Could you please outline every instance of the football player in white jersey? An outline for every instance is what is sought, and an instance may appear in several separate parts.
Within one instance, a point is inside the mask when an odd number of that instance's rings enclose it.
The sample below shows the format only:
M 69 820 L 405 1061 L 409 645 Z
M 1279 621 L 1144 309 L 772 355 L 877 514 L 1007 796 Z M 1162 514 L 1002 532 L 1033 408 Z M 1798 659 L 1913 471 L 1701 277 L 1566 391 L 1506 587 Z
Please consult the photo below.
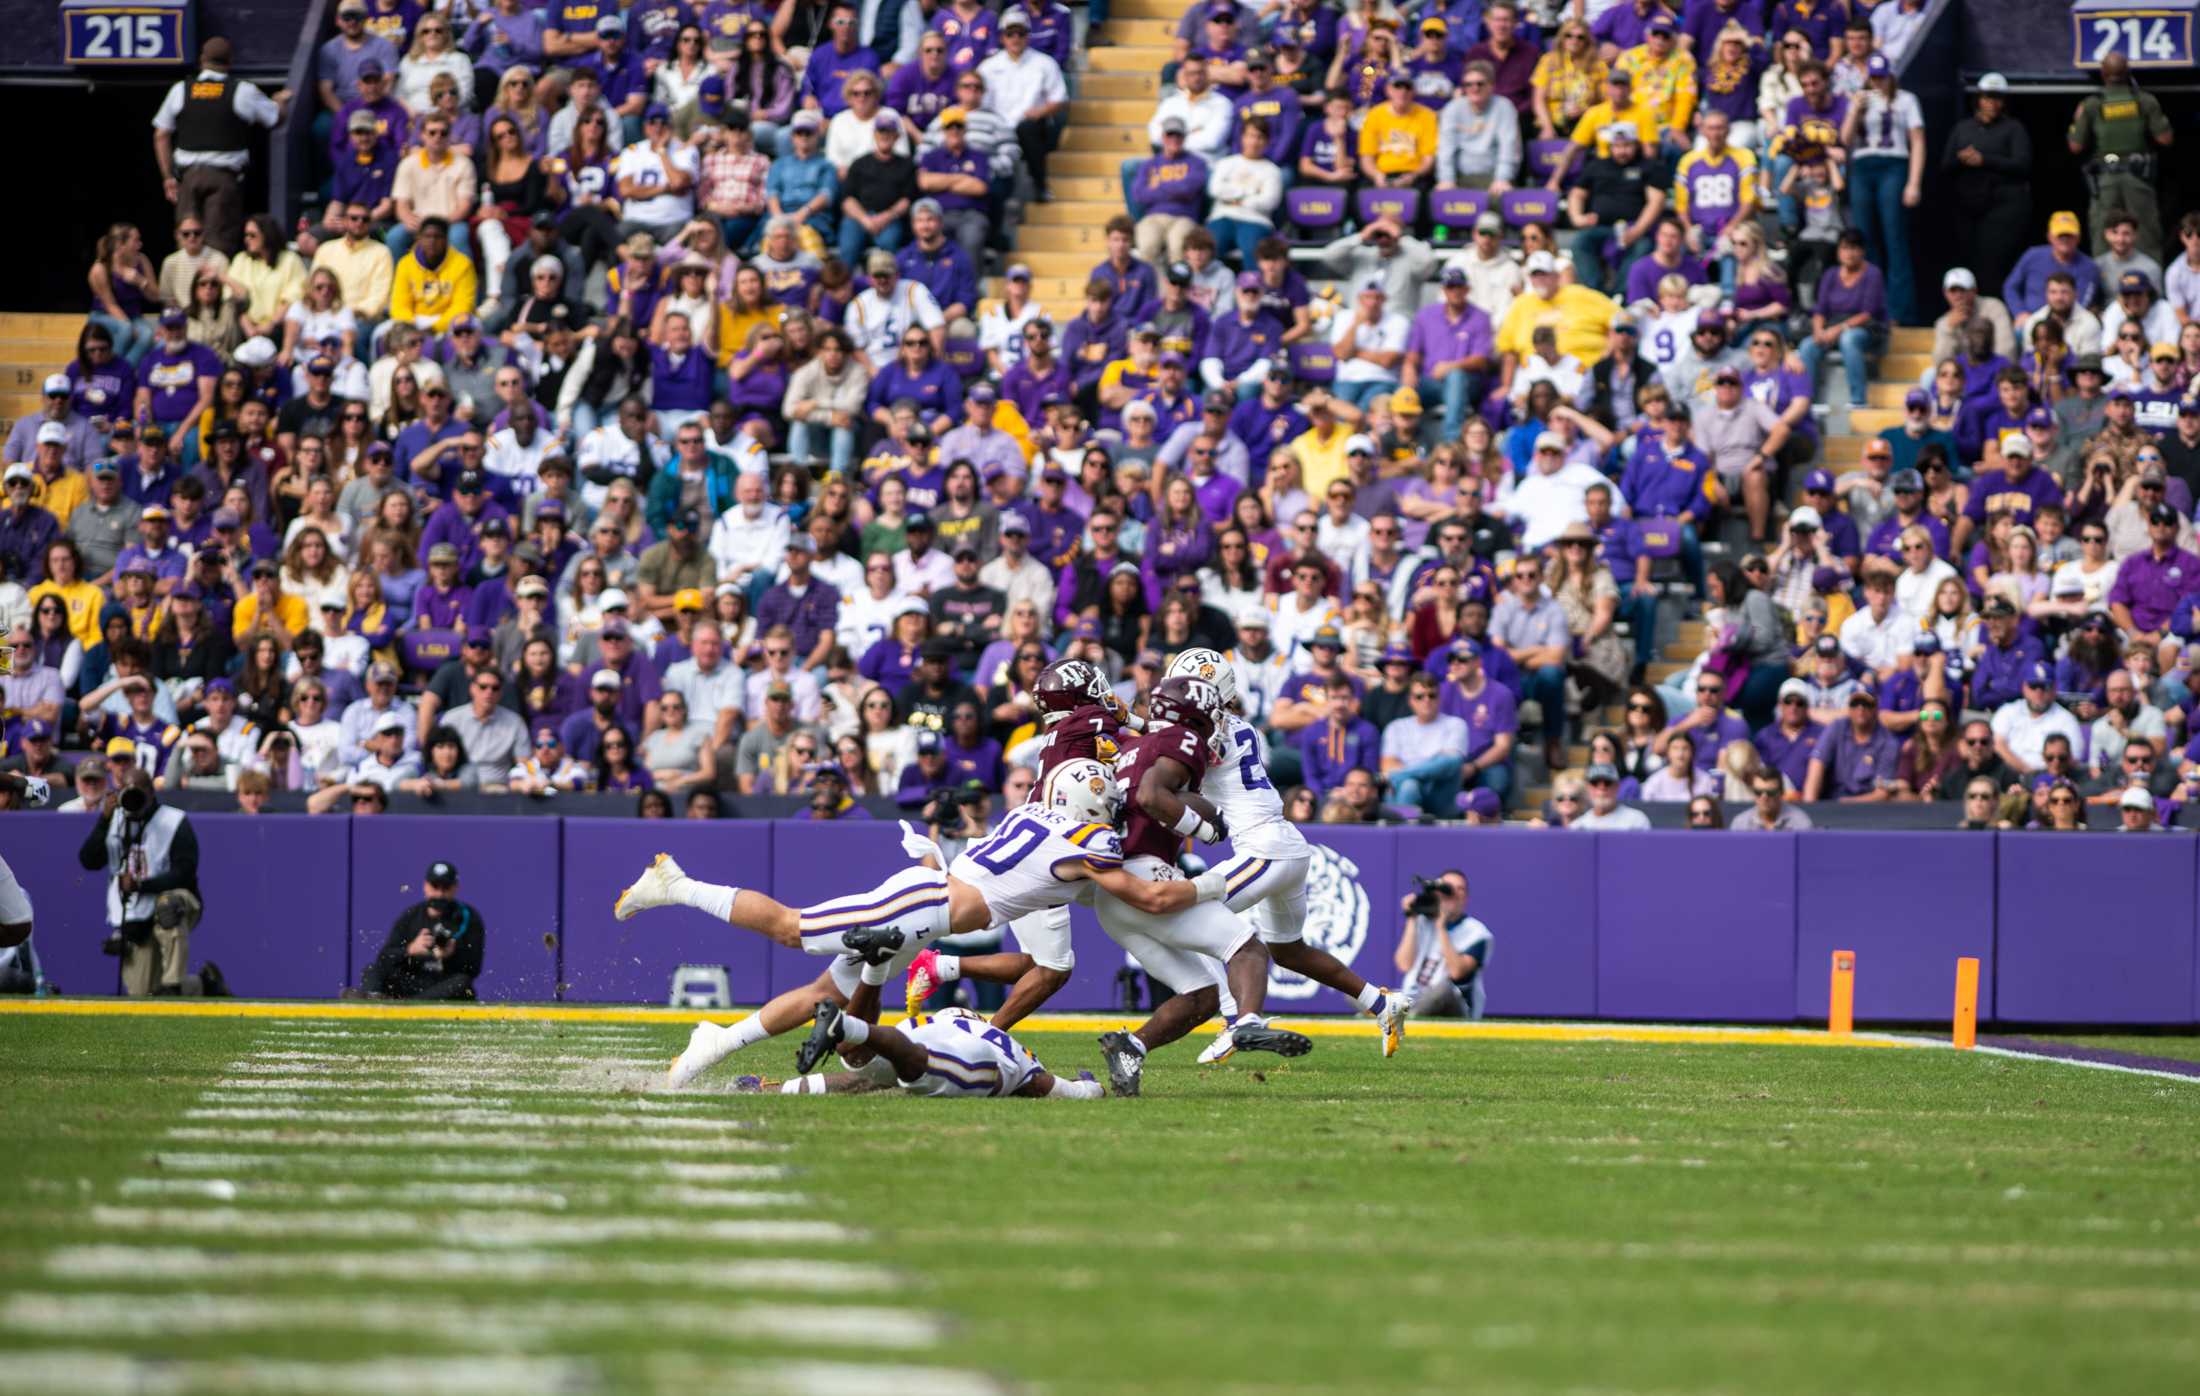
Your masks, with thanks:
M 1090 1100 L 1102 1099 L 1105 1090 L 1088 1072 L 1073 1080 L 1055 1076 L 1023 1044 L 969 1011 L 953 1007 L 934 1015 L 914 1015 L 898 1026 L 877 1025 L 878 986 L 864 983 L 843 1010 L 828 1000 L 818 1003 L 814 1028 L 797 1055 L 798 1076 L 779 1085 L 780 1093 L 789 1095 L 851 1093 L 895 1085 L 912 1094 L 948 1097 L 1021 1097 Z M 838 1048 L 851 1069 L 819 1074 L 814 1070 L 827 1054 Z
M 835 957 L 834 965 L 810 985 L 778 996 L 757 1013 L 729 1027 L 700 1023 L 670 1073 L 673 1085 L 683 1086 L 730 1053 L 811 1021 L 817 1002 L 844 1004 L 860 982 L 881 984 L 898 975 L 925 944 L 939 937 L 977 932 L 1074 899 L 1091 883 L 1147 914 L 1164 916 L 1224 895 L 1221 877 L 1154 883 L 1125 871 L 1113 821 L 1119 800 L 1112 773 L 1095 762 L 1071 762 L 1051 775 L 1040 800 L 1021 807 L 985 838 L 971 845 L 942 872 L 939 848 L 903 822 L 903 849 L 921 862 L 868 891 L 797 909 L 750 889 L 694 881 L 668 854 L 660 854 L 614 905 L 620 921 L 655 907 L 686 906 L 765 936 L 779 945 Z
M 1249 916 L 1274 963 L 1348 996 L 1380 1023 L 1383 1056 L 1393 1056 L 1402 1037 L 1410 1000 L 1372 985 L 1329 953 L 1304 941 L 1307 873 L 1314 851 L 1298 828 L 1286 818 L 1281 799 L 1266 775 L 1263 745 L 1256 729 L 1244 720 L 1234 667 L 1214 649 L 1194 648 L 1180 652 L 1168 667 L 1168 675 L 1205 678 L 1219 689 L 1222 705 L 1214 735 L 1215 757 L 1200 780 L 1198 791 L 1216 808 L 1228 828 L 1233 856 L 1214 870 L 1224 874 L 1228 909 Z M 1235 1049 L 1227 1027 L 1199 1058 L 1204 1064 L 1225 1060 Z
M 0 951 L 9 952 L 9 957 L 29 940 L 33 930 L 33 904 L 4 859 L 0 857 Z M 20 808 L 40 808 L 50 800 L 50 784 L 42 778 L 13 773 L 0 773 L 0 785 L 11 790 Z M 21 959 L 35 966 L 35 953 L 27 949 L 21 951 Z

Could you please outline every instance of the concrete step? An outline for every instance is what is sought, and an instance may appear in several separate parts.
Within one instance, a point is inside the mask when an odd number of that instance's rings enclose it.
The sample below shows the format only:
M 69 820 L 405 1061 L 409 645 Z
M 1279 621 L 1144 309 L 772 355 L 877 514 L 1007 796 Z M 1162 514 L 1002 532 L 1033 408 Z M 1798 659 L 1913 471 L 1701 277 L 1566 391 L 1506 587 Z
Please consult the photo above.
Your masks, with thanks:
M 1136 125 L 1110 125 L 1072 126 L 1064 133 L 1063 149 L 1067 151 L 1098 152 L 1112 152 L 1118 161 L 1127 156 L 1144 156 L 1150 153 L 1150 147 L 1143 121 Z
M 1112 217 L 1125 211 L 1121 200 L 1095 199 L 1071 201 L 1058 196 L 1053 202 L 1027 206 L 1019 240 L 1024 232 L 1042 229 L 1071 229 L 1091 233 L 1094 241 L 1101 240 L 1106 222 Z
M 1031 269 L 1035 277 L 1057 277 L 1083 280 L 1101 258 L 1091 249 L 1079 251 L 1055 249 L 1026 250 L 1020 246 L 1014 258 Z
M 1120 163 L 1127 155 L 1144 153 L 1143 149 L 1083 149 L 1063 148 L 1050 158 L 1050 177 L 1058 190 L 1060 177 L 1069 175 L 1101 178 L 1108 181 L 1120 199 Z M 1138 133 L 1142 141 L 1143 128 Z
M 1073 108 L 1076 126 L 1136 126 L 1142 130 L 1153 114 L 1156 103 L 1153 98 L 1117 98 L 1080 99 Z
M 1923 373 L 1932 367 L 1930 352 L 1889 352 L 1883 356 L 1878 366 L 1877 381 L 1890 381 L 1901 382 L 1906 386 L 1915 384 Z
M 1163 66 L 1173 61 L 1173 50 L 1165 45 L 1123 45 L 1119 45 L 1088 50 L 1084 55 L 1085 67 L 1093 72 L 1138 72 L 1158 75 Z
M 0 360 L 52 362 L 56 367 L 74 356 L 76 349 L 76 335 L 9 334 L 0 333 Z
M 30 312 L 0 314 L 0 337 L 45 336 L 65 336 L 72 346 L 85 321 L 83 314 Z
M 1148 72 L 1087 72 L 1080 77 L 1077 92 L 1079 108 L 1086 99 L 1145 99 L 1150 105 L 1159 99 L 1161 87 L 1158 70 Z
M 1061 304 L 1070 306 L 1073 314 L 1081 307 L 1086 278 L 1082 276 L 1045 276 L 1034 274 L 1031 294 L 1043 305 L 1051 306 Z M 1006 291 L 1001 277 L 987 279 L 984 289 L 988 299 L 1005 299 Z M 1011 254 L 1009 264 L 1015 263 L 1018 254 Z
M 1907 393 L 1915 387 L 1914 381 L 1891 381 L 1877 380 L 1867 386 L 1867 399 L 1871 407 L 1893 409 L 1898 422 L 1903 415 L 1904 403 Z
M 1171 17 L 1117 17 L 1112 11 L 1104 32 L 1119 46 L 1171 46 L 1179 19 Z
M 35 398 L 41 389 L 44 378 L 56 366 L 49 360 L 31 361 L 0 359 L 0 390 L 7 390 L 28 392 Z
M 1104 171 L 1083 172 L 1060 169 L 1058 156 L 1055 162 L 1050 162 L 1050 190 L 1054 203 L 1095 202 L 1121 206 L 1121 186 L 1114 163 Z M 1051 206 L 1042 204 L 1026 207 L 1027 217 Z
M 1891 331 L 1888 352 L 1892 354 L 1930 354 L 1934 331 L 1928 327 L 1896 327 Z
M 1107 214 L 1077 223 L 1027 223 L 1018 231 L 1016 256 L 1028 259 L 1027 255 L 1043 252 L 1077 252 L 1089 262 L 1105 254 L 1104 220 Z
M 1172 25 L 1185 13 L 1185 7 L 1181 0 L 1116 0 L 1110 7 L 1111 16 L 1108 28 L 1111 33 L 1115 31 L 1119 20 L 1144 18 L 1165 19 Z
M 1847 415 L 1850 432 L 1857 435 L 1874 435 L 1887 428 L 1900 425 L 1905 417 L 1901 407 L 1901 393 L 1895 394 L 1893 407 L 1875 406 L 1849 411 Z M 1874 387 L 1893 386 L 1875 384 Z

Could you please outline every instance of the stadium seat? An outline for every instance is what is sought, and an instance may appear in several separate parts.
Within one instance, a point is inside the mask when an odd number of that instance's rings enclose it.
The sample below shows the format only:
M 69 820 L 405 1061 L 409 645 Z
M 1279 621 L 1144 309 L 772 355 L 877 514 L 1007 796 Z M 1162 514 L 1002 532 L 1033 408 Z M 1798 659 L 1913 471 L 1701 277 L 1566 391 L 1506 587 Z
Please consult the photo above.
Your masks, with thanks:
M 1559 197 L 1548 189 L 1513 189 L 1500 197 L 1500 213 L 1508 225 L 1516 229 L 1532 224 L 1549 224 L 1555 222 L 1559 211 Z
M 1341 191 L 1321 186 L 1302 186 L 1287 190 L 1284 202 L 1284 212 L 1292 243 L 1306 245 L 1330 240 L 1344 222 L 1346 209 L 1345 198 Z
M 1335 379 L 1336 362 L 1334 353 L 1328 344 L 1309 341 L 1301 341 L 1290 346 L 1289 357 L 1290 371 L 1300 382 L 1329 383 Z
M 1488 208 L 1489 196 L 1485 191 L 1464 189 L 1436 190 L 1432 195 L 1430 206 L 1432 218 L 1436 225 L 1460 232 L 1470 231 L 1474 222 Z
M 1662 559 L 1677 556 L 1679 552 L 1681 526 L 1676 518 L 1668 516 L 1637 519 L 1636 523 L 1644 553 L 1650 557 Z
M 462 631 L 448 629 L 422 630 L 408 629 L 399 633 L 398 646 L 401 659 L 408 673 L 428 674 L 448 660 L 458 657 L 463 641 Z
M 1579 149 L 1570 139 L 1530 141 L 1527 145 L 1525 160 L 1528 176 L 1539 183 L 1546 181 L 1553 169 L 1572 166 Z
M 1359 219 L 1362 225 L 1387 216 L 1410 228 L 1417 222 L 1421 203 L 1421 196 L 1416 189 L 1364 189 L 1358 194 L 1356 203 Z

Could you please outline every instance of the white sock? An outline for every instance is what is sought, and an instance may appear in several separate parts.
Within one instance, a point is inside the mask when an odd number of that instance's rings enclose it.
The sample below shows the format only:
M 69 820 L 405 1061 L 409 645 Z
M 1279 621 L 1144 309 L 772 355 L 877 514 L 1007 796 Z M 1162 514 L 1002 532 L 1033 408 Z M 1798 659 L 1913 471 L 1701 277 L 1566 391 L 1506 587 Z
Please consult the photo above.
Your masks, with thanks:
M 1232 1022 L 1231 1027 L 1244 1025 L 1255 1026 L 1265 1026 L 1265 1018 L 1259 1013 L 1245 1013 L 1240 1015 Z
M 738 888 L 731 886 L 703 883 L 691 878 L 685 878 L 674 885 L 674 894 L 679 903 L 703 911 L 717 919 L 730 922 Z
M 960 980 L 962 971 L 959 955 L 939 954 L 936 958 L 935 978 L 942 983 Z
M 1357 1006 L 1364 1012 L 1377 1013 L 1382 1008 L 1385 996 L 1382 991 L 1371 983 L 1364 984 L 1356 999 Z
M 790 1095 L 820 1095 L 826 1093 L 824 1078 L 819 1074 L 812 1074 L 788 1080 L 781 1085 L 780 1093 Z
M 760 1014 L 753 1014 L 722 1030 L 731 1035 L 732 1044 L 728 1051 L 736 1051 L 766 1041 L 772 1035 L 765 1026 Z
M 1126 1036 L 1141 1058 L 1147 1055 L 1148 1049 L 1136 1033 L 1127 1033 Z
M 871 1025 L 865 1020 L 844 1013 L 841 1020 L 843 1043 L 858 1045 L 865 1043 L 869 1039 Z
M 892 961 L 873 964 L 864 962 L 859 971 L 859 978 L 862 983 L 874 986 L 883 986 L 891 979 L 896 970 Z

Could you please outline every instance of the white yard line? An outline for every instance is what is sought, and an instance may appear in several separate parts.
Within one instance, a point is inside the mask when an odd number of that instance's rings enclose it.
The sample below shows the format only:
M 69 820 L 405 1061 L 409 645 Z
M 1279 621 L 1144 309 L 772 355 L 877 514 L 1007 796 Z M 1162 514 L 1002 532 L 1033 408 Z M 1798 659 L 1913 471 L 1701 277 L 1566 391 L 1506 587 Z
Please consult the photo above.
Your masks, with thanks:
M 344 1206 L 461 1205 L 479 1207 L 540 1207 L 555 1211 L 614 1208 L 649 1212 L 676 1209 L 707 1211 L 809 1205 L 810 1199 L 796 1192 L 705 1188 L 682 1185 L 653 1187 L 639 1196 L 624 1188 L 597 1185 L 458 1182 L 425 1179 L 382 1185 L 354 1183 L 320 1185 L 255 1181 L 239 1183 L 224 1179 L 133 1178 L 120 1181 L 117 1193 L 124 1198 L 196 1198 L 255 1205 L 273 1202 Z
M 484 1253 L 444 1249 L 412 1250 L 251 1253 L 181 1247 L 115 1245 L 65 1247 L 47 1258 L 46 1274 L 71 1281 L 155 1280 L 165 1282 L 311 1279 L 415 1283 L 425 1279 L 520 1285 L 646 1284 L 690 1289 L 798 1291 L 812 1293 L 888 1292 L 900 1286 L 902 1277 L 886 1267 L 864 1262 L 758 1258 L 733 1261 L 674 1261 L 632 1260 L 542 1251 Z
M 455 1047 L 447 1053 L 429 1049 L 417 1052 L 363 1055 L 359 1053 L 294 1050 L 261 1050 L 240 1059 L 242 1063 L 291 1064 L 319 1063 L 368 1068 L 395 1066 L 434 1067 L 455 1071 L 501 1066 L 527 1068 L 621 1066 L 663 1067 L 670 1059 L 670 1055 L 634 1056 L 584 1056 L 565 1054 L 547 1055 L 504 1050 L 483 1050 Z
M 186 1396 L 190 1393 L 254 1394 L 312 1392 L 320 1396 L 381 1396 L 400 1391 L 412 1396 L 539 1396 L 542 1392 L 599 1390 L 601 1384 L 591 1363 L 561 1358 L 442 1356 L 317 1363 L 239 1357 L 204 1360 L 144 1359 L 91 1350 L 48 1349 L 11 1351 L 0 1365 L 0 1391 L 45 1396 L 64 1391 L 74 1396 Z
M 382 1092 L 419 1091 L 429 1087 L 451 1087 L 450 1073 L 424 1071 L 355 1078 L 325 1076 L 223 1077 L 201 1094 L 204 1102 L 272 1103 L 316 1095 L 331 1095 L 351 1099 L 376 1099 Z M 645 1095 L 629 1087 L 607 1083 L 596 1087 L 553 1081 L 529 1081 L 483 1078 L 477 1083 L 499 1095 L 486 1097 L 465 1097 L 470 1100 L 499 1099 L 504 1096 L 570 1097 L 599 1109 L 608 1100 L 623 1109 L 674 1112 L 691 1112 L 724 1109 L 724 1097 L 739 1094 L 729 1089 L 721 1092 L 684 1092 L 675 1096 Z
M 873 1364 L 838 1362 L 769 1362 L 742 1365 L 739 1386 L 749 1396 L 846 1396 L 852 1392 L 890 1392 L 897 1396 L 1000 1396 L 1011 1389 L 995 1377 L 979 1371 L 924 1367 L 908 1364 Z M 663 1390 L 703 1389 L 717 1385 L 723 1378 L 702 1365 L 667 1359 L 650 1363 L 650 1376 Z
M 610 1150 L 634 1153 L 704 1153 L 785 1152 L 790 1145 L 752 1138 L 646 1138 L 630 1135 L 586 1138 L 485 1129 L 420 1129 L 350 1132 L 341 1131 L 211 1126 L 173 1126 L 161 1137 L 178 1142 L 226 1145 L 290 1145 L 363 1149 L 398 1147 L 476 1149 L 503 1149 L 537 1152 L 584 1150 Z
M 918 1310 L 885 1306 L 812 1307 L 777 1303 L 738 1304 L 533 1300 L 521 1303 L 477 1302 L 453 1294 L 413 1293 L 390 1299 L 367 1296 L 293 1297 L 95 1292 L 59 1294 L 18 1293 L 0 1300 L 0 1328 L 67 1337 L 163 1338 L 181 1332 L 208 1334 L 310 1330 L 392 1333 L 493 1348 L 539 1347 L 588 1335 L 616 1334 L 637 1329 L 721 1338 L 730 1333 L 772 1344 L 816 1343 L 877 1348 L 927 1347 L 947 1336 L 944 1321 Z
M 2174 1081 L 2189 1087 L 2200 1084 L 2192 1075 L 2144 1067 L 2063 1056 L 2046 1053 L 1978 1045 L 1968 1050 L 1984 1054 L 2033 1062 L 2041 1062 Z
M 168 1232 L 216 1235 L 428 1240 L 446 1246 L 490 1247 L 588 1245 L 611 1241 L 684 1240 L 771 1244 L 849 1243 L 863 1239 L 863 1233 L 834 1222 L 815 1220 L 686 1219 L 677 1217 L 577 1216 L 531 1211 L 468 1211 L 427 1216 L 354 1211 L 250 1211 L 234 1208 L 189 1208 L 94 1205 L 87 1215 L 92 1226 L 147 1236 Z
M 398 1171 L 408 1176 L 529 1178 L 548 1175 L 562 1177 L 609 1175 L 638 1182 L 658 1178 L 694 1183 L 757 1182 L 780 1181 L 794 1176 L 795 1170 L 784 1165 L 587 1159 L 484 1158 L 461 1155 L 425 1155 L 409 1151 L 344 1150 L 271 1153 L 233 1152 L 160 1152 L 152 1158 L 161 1169 L 195 1173 L 244 1173 L 273 1170 L 341 1173 L 348 1177 Z
M 548 1114 L 465 1108 L 410 1110 L 397 1113 L 375 1110 L 316 1109 L 284 1106 L 208 1106 L 190 1108 L 181 1113 L 184 1119 L 313 1124 L 407 1123 L 428 1126 L 476 1125 L 513 1128 L 670 1129 L 735 1134 L 753 1130 L 756 1122 L 670 1115 L 642 1116 L 601 1113 Z

